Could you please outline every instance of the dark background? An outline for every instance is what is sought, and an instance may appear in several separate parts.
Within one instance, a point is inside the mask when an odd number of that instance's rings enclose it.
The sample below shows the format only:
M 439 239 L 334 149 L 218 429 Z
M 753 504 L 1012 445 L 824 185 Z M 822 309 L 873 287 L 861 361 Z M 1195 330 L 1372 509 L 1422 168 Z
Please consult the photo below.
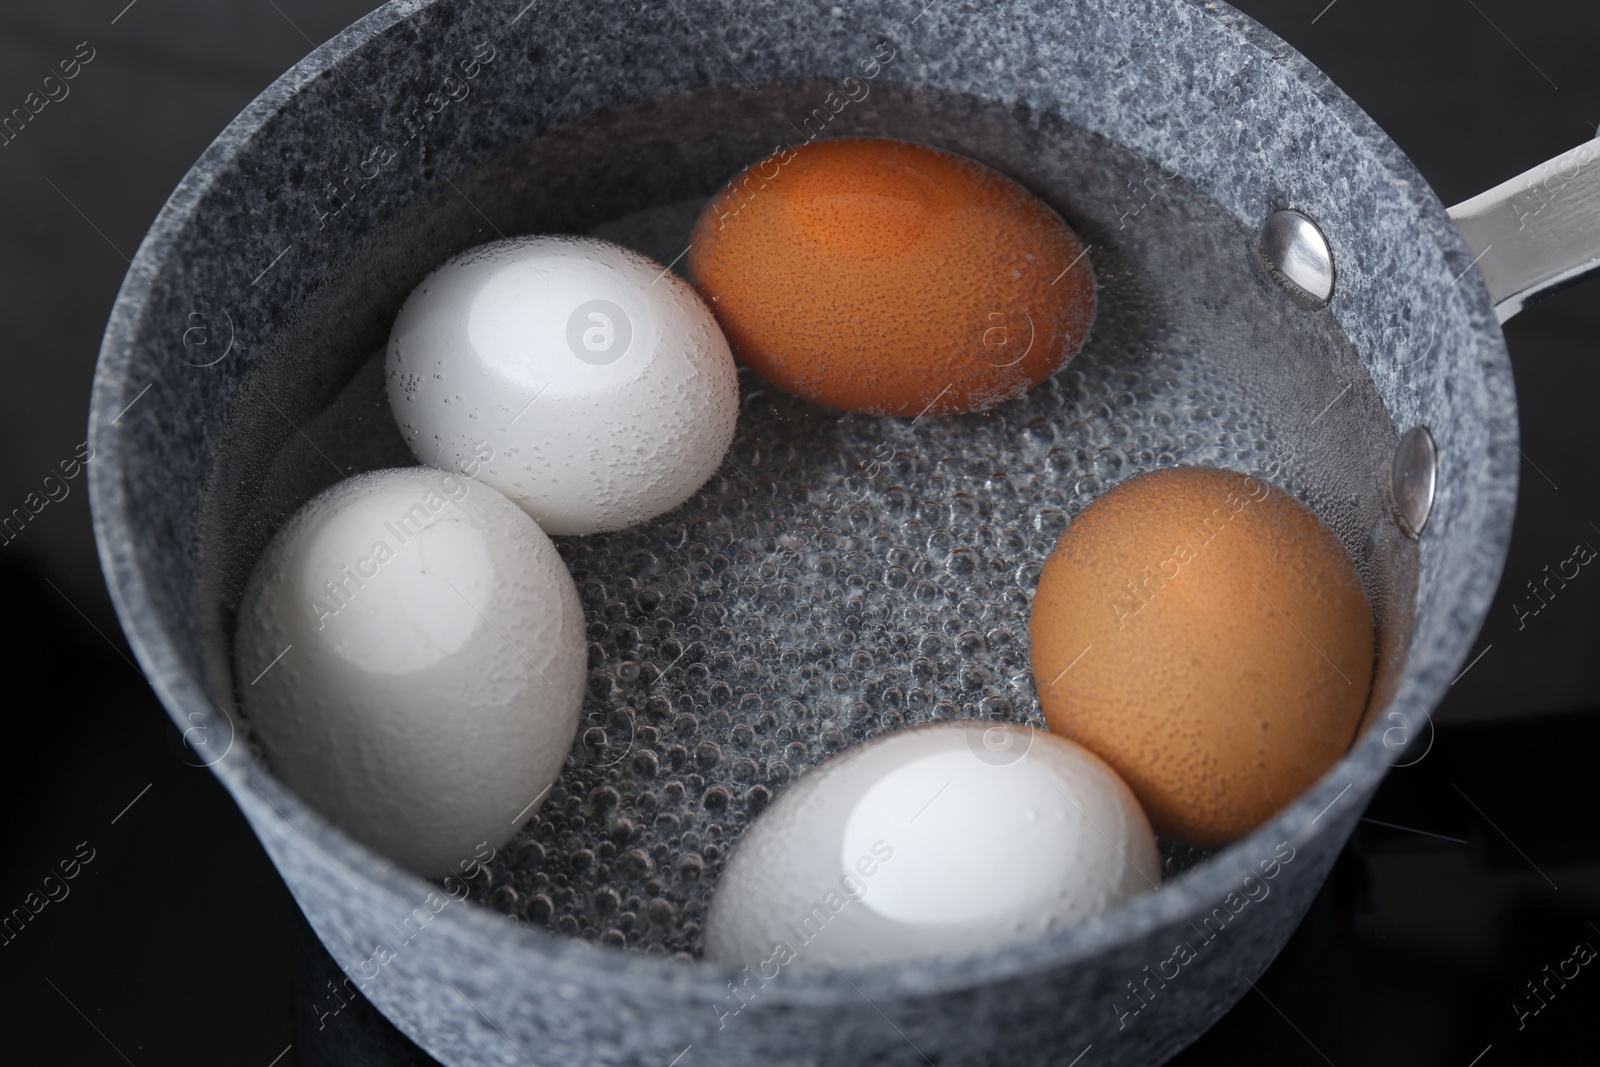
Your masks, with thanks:
M 1512 600 L 1583 541 L 1600 545 L 1600 493 L 1589 435 L 1600 387 L 1600 282 L 1540 303 L 1507 326 L 1523 413 L 1521 506 L 1504 581 L 1470 667 L 1441 708 L 1435 745 L 1422 762 L 1393 772 L 1300 934 L 1254 992 L 1181 1063 L 1451 1065 L 1596 1061 L 1600 966 L 1584 968 L 1519 1027 L 1513 1000 L 1535 1007 L 1524 985 L 1570 957 L 1578 941 L 1600 947 L 1600 842 L 1595 765 L 1600 679 L 1600 578 L 1583 573 L 1520 629 Z M 7 827 L 0 859 L 0 912 L 9 912 L 65 859 L 91 854 L 66 898 L 49 905 L 0 952 L 0 1055 L 10 1062 L 304 1064 L 319 1061 L 313 1036 L 294 1031 L 296 911 L 286 890 L 225 792 L 184 753 L 167 718 L 129 658 L 97 568 L 82 476 L 0 552 L 0 809 Z M 0 4 L 0 113 L 7 113 L 86 40 L 95 58 L 0 156 L 0 514 L 18 505 L 84 441 L 89 386 L 102 328 L 130 256 L 175 183 L 220 129 L 277 75 L 374 4 L 351 0 L 8 0 Z M 1395 138 L 1447 203 L 1455 203 L 1596 135 L 1600 120 L 1600 5 L 1556 0 L 1251 0 L 1240 5 L 1318 64 Z

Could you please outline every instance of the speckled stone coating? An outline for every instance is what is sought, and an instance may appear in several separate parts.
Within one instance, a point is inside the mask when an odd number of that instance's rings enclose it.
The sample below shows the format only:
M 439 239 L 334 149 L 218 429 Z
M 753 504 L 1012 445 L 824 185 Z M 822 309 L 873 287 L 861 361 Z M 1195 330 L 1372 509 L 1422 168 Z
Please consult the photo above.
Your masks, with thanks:
M 1419 726 L 1465 661 L 1500 573 L 1516 494 L 1516 411 L 1508 360 L 1488 299 L 1442 207 L 1408 161 L 1340 92 L 1289 48 L 1225 5 L 1141 0 L 1051 4 L 761 5 L 711 3 L 550 5 L 440 1 L 389 4 L 317 51 L 249 106 L 183 180 L 140 248 L 109 323 L 93 395 L 91 493 L 103 565 L 132 645 L 167 708 L 246 813 L 321 939 L 366 996 L 442 1063 L 829 1065 L 887 1063 L 1032 1064 L 1069 1061 L 1091 1043 L 1094 1063 L 1153 1064 L 1167 1060 L 1236 1001 L 1283 946 L 1393 756 L 1374 730 L 1311 791 L 1259 830 L 1152 895 L 1051 936 L 967 959 L 846 972 L 786 970 L 734 1018 L 719 1015 L 733 971 L 602 948 L 515 925 L 493 910 L 452 901 L 433 911 L 433 887 L 353 843 L 283 787 L 251 747 L 234 710 L 226 655 L 238 582 L 292 501 L 273 497 L 287 442 L 319 417 L 379 348 L 409 287 L 456 250 L 516 229 L 515 215 L 578 232 L 638 207 L 640 168 L 648 168 L 652 204 L 708 195 L 748 154 L 719 176 L 676 167 L 689 139 L 716 139 L 706 127 L 610 150 L 634 161 L 613 180 L 518 185 L 514 169 L 473 185 L 461 177 L 538 134 L 559 155 L 559 127 L 599 108 L 621 108 L 671 94 L 776 81 L 841 84 L 886 40 L 895 56 L 875 73 L 875 87 L 925 85 L 1069 123 L 1153 161 L 1112 215 L 1132 218 L 1167 174 L 1182 179 L 1252 229 L 1272 210 L 1292 205 L 1314 218 L 1331 240 L 1339 277 L 1330 310 L 1366 369 L 1395 435 L 1419 421 L 1431 427 L 1441 454 L 1440 493 L 1421 543 L 1410 656 L 1388 646 L 1377 708 Z M 1198 950 L 1137 1014 L 1127 986 L 1172 957 L 1180 941 Z M 328 433 L 397 445 L 380 408 Z M 210 367 L 190 343 L 197 316 L 235 347 Z M 235 524 L 226 539 L 201 526 Z

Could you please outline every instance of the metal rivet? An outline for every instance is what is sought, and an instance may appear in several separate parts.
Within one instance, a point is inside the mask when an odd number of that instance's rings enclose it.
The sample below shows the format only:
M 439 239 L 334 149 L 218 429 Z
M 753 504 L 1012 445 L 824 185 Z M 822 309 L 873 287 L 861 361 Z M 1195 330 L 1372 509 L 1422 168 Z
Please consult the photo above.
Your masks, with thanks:
M 1262 251 L 1277 280 L 1291 291 L 1309 299 L 1318 306 L 1325 306 L 1334 294 L 1335 273 L 1331 249 L 1323 233 L 1311 219 L 1298 211 L 1286 209 L 1274 212 L 1265 222 L 1262 235 Z
M 1402 530 L 1413 539 L 1418 537 L 1427 523 L 1435 497 L 1438 457 L 1435 443 L 1429 430 L 1420 424 L 1409 430 L 1402 438 L 1392 464 L 1390 489 L 1396 518 Z

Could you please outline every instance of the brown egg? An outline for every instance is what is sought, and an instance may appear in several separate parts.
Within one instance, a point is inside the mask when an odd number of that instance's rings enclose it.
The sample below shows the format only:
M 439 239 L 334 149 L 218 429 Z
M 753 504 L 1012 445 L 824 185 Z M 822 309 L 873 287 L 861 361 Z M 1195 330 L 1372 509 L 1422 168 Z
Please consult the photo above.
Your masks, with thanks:
M 970 159 L 916 144 L 888 139 L 844 139 L 786 149 L 741 173 L 705 207 L 694 230 L 688 257 L 688 274 L 712 308 L 737 357 L 777 387 L 823 405 L 854 412 L 915 417 L 978 410 L 1015 398 L 1056 372 L 1084 344 L 1094 316 L 1095 284 L 1084 246 L 1051 207 L 1010 179 Z
M 1158 834 L 1189 844 L 1220 845 L 1244 835 L 1293 800 L 1344 754 L 1352 741 L 1371 688 L 1375 654 L 1372 612 L 1351 559 L 1335 536 L 1291 496 L 1258 479 L 1230 471 L 1184 466 L 1141 475 L 1107 492 L 1071 522 L 1042 571 L 1030 622 L 1034 679 L 1050 728 L 1086 746 L 1117 770 L 1139 798 Z

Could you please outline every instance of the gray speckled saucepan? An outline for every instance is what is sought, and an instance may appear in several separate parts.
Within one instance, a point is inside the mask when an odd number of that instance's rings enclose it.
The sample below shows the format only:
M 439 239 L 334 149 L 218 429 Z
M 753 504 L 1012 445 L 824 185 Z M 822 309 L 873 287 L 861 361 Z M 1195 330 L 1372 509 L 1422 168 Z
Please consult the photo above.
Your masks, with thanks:
M 230 790 L 350 984 L 445 1064 L 644 1065 L 1039 1064 L 1164 1062 L 1225 1012 L 1274 958 L 1308 906 L 1369 797 L 1464 664 L 1500 575 L 1516 496 L 1518 414 L 1498 317 L 1593 268 L 1599 246 L 1592 145 L 1449 213 L 1378 127 L 1292 49 L 1222 3 L 1146 0 L 752 4 L 410 0 L 388 4 L 317 50 L 251 103 L 186 175 L 145 238 L 112 311 L 93 391 L 91 489 L 96 532 L 109 585 L 133 649 L 192 751 Z M 965 152 L 1013 176 L 1052 204 L 1090 243 L 1101 296 L 1095 337 L 1066 370 L 1027 396 L 985 414 L 910 422 L 825 415 L 746 382 L 741 438 L 702 495 L 629 541 L 563 539 L 590 614 L 594 673 L 580 741 L 552 798 L 462 903 L 354 841 L 281 784 L 238 713 L 228 648 L 239 590 L 272 530 L 305 498 L 351 471 L 408 462 L 372 369 L 399 303 L 426 272 L 463 248 L 513 232 L 602 232 L 670 261 L 685 218 L 739 168 L 782 144 L 849 133 L 900 136 Z M 766 977 L 698 961 L 698 920 L 728 842 L 785 777 L 882 728 L 959 715 L 1040 721 L 1018 644 L 1041 553 L 1083 504 L 1132 473 L 1184 461 L 1255 469 L 1312 506 L 1352 551 L 1375 607 L 1381 656 L 1366 727 L 1344 759 L 1255 833 L 1210 856 L 1170 856 L 1167 885 L 1086 922 L 958 959 L 840 971 L 794 965 Z M 916 644 L 865 647 L 870 627 L 817 596 L 803 625 L 863 645 L 836 677 L 883 698 L 834 708 L 800 682 L 772 714 L 773 679 L 756 670 L 746 698 L 720 708 L 690 683 L 739 655 L 734 620 L 760 615 L 761 581 L 715 582 L 761 561 L 751 547 L 777 527 L 877 605 L 879 630 Z M 645 887 L 677 910 L 600 919 L 584 909 L 607 864 L 557 869 L 609 783 L 611 803 L 632 810 Z M 1263 261 L 1263 224 L 1285 208 L 1316 222 L 1332 256 L 1332 300 L 1293 298 Z M 1428 428 L 1439 458 L 1430 516 L 1417 539 L 1401 531 L 1390 486 L 1393 457 L 1416 426 Z M 646 663 L 686 634 L 708 650 L 700 675 L 660 674 L 669 695 L 633 693 L 614 646 L 621 631 Z M 595 627 L 631 610 L 654 565 L 701 583 L 682 620 Z M 651 714 L 667 706 L 730 752 L 720 765 L 676 767 Z M 890 571 L 899 552 L 920 553 L 929 608 L 901 616 Z M 950 661 L 943 622 L 980 617 L 989 639 Z M 887 697 L 908 657 L 923 656 L 930 679 L 901 705 Z M 784 588 L 806 591 L 809 571 L 770 547 Z M 1414 476 L 1398 492 L 1407 509 L 1426 497 Z

